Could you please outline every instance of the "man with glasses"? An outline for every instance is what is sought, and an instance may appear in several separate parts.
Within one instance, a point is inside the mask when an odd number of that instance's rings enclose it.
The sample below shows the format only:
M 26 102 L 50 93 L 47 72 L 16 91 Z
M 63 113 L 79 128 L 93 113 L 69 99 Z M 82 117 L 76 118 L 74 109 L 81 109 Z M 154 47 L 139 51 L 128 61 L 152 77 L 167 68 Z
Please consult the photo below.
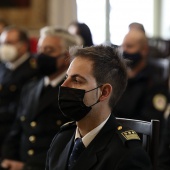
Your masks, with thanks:
M 48 26 L 40 29 L 40 38 L 38 42 L 38 53 L 36 57 L 37 67 L 42 76 L 41 78 L 32 81 L 27 84 L 23 89 L 21 95 L 16 119 L 11 130 L 4 143 L 2 151 L 2 160 L 1 166 L 10 170 L 40 170 L 45 169 L 45 163 L 47 151 L 54 136 L 58 131 L 61 125 L 69 121 L 60 113 L 58 106 L 58 87 L 63 81 L 65 77 L 65 73 L 68 66 L 70 62 L 68 54 L 68 48 L 72 45 L 76 45 L 75 37 L 70 34 L 65 30 L 56 28 L 54 27 Z
M 38 74 L 37 71 L 35 63 L 35 59 L 31 54 L 29 50 L 29 38 L 26 31 L 21 29 L 17 27 L 9 27 L 5 28 L 0 37 L 0 151 L 1 149 L 1 145 L 7 133 L 8 133 L 12 123 L 15 119 L 18 101 L 21 89 L 22 89 L 23 85 L 33 78 L 36 78 Z

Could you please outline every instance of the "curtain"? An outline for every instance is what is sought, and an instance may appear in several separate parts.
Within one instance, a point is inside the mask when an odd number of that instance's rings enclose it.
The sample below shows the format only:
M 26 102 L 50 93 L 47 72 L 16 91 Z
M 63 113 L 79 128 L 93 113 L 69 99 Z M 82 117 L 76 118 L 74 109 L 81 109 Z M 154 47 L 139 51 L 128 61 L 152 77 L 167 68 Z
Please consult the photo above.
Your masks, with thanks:
M 77 21 L 77 7 L 76 0 L 49 0 L 48 7 L 48 19 L 47 17 L 48 23 L 49 25 L 53 25 L 59 27 L 67 29 L 68 26 L 71 22 L 76 21 Z

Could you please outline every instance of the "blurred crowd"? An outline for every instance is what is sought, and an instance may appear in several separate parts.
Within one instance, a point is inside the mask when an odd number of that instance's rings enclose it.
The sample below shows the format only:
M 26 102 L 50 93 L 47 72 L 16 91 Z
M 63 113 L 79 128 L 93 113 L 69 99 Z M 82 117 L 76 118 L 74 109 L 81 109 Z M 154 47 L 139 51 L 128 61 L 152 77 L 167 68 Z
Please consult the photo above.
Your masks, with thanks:
M 71 60 L 68 50 L 72 46 L 81 46 L 86 47 L 94 45 L 90 28 L 84 23 L 74 22 L 69 24 L 68 29 L 64 29 L 53 26 L 46 26 L 40 29 L 39 34 L 39 38 L 33 39 L 29 35 L 27 30 L 11 25 L 4 20 L 0 18 L 0 149 L 1 169 L 18 170 L 41 170 L 45 168 L 46 154 L 52 140 L 54 136 L 62 125 L 70 120 L 64 117 L 61 113 L 58 107 L 58 88 L 64 80 L 66 72 Z M 149 121 L 152 119 L 160 120 L 160 139 L 159 158 L 158 162 L 160 170 L 166 170 L 170 169 L 170 67 L 170 56 L 166 56 L 161 50 L 156 47 L 151 45 L 149 40 L 145 33 L 143 25 L 139 23 L 130 23 L 128 32 L 125 36 L 120 46 L 112 44 L 112 48 L 117 48 L 127 62 L 128 84 L 124 93 L 114 108 L 116 117 L 128 118 Z

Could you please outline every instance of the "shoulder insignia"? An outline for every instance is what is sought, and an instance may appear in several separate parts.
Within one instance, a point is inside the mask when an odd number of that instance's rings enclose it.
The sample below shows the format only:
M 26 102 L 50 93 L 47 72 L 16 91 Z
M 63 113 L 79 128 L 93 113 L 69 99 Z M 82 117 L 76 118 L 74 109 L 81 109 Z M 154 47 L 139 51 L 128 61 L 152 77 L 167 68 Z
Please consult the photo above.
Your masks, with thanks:
M 68 122 L 64 124 L 59 128 L 62 130 L 69 129 L 70 127 L 74 127 L 75 123 L 74 121 L 70 121 L 72 122 Z
M 36 59 L 32 58 L 29 60 L 29 61 L 31 68 L 35 69 L 36 67 L 37 69 L 37 64 Z
M 169 117 L 170 113 L 170 104 L 168 104 L 165 110 L 164 114 L 164 118 L 167 119 Z
M 161 94 L 156 94 L 153 98 L 153 105 L 156 110 L 160 111 L 164 111 L 166 107 L 167 103 L 167 99 L 165 95 Z
M 119 136 L 124 144 L 126 141 L 133 140 L 140 140 L 140 138 L 137 133 L 133 130 L 126 128 L 121 127 L 123 126 L 118 126 L 117 129 L 117 131 L 116 131 Z

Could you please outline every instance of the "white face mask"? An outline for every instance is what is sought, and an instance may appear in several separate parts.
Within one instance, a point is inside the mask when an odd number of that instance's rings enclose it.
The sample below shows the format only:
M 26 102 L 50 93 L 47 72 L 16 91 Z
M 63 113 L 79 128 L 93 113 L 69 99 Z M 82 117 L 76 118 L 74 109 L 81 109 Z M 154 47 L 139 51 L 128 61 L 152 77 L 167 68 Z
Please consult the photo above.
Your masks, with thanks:
M 14 45 L 6 44 L 2 44 L 0 47 L 0 60 L 3 62 L 10 62 L 14 61 L 17 57 L 18 56 L 18 52 L 15 46 Z

